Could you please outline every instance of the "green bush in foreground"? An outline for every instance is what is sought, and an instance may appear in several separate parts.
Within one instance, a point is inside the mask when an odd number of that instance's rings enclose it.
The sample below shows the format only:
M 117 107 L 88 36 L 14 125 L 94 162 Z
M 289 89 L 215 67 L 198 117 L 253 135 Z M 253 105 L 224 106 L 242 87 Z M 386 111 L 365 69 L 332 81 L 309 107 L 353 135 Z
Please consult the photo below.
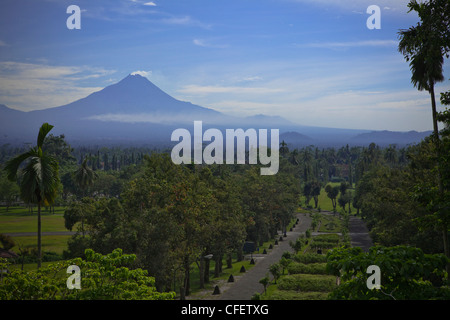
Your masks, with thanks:
M 175 298 L 175 292 L 161 293 L 156 291 L 154 278 L 147 275 L 145 270 L 127 268 L 136 260 L 136 255 L 123 255 L 121 249 L 115 249 L 111 254 L 101 255 L 88 248 L 85 252 L 86 260 L 79 258 L 51 264 L 47 267 L 32 271 L 15 270 L 8 274 L 4 274 L 0 286 L 0 300 L 83 300 L 87 299 L 92 300 L 169 300 Z M 68 289 L 67 280 L 72 275 L 67 273 L 67 269 L 71 264 L 80 267 L 81 289 Z M 7 263 L 3 258 L 0 262 L 0 269 L 7 269 Z
M 403 299 L 407 300 L 430 299 L 450 299 L 450 288 L 447 284 L 448 275 L 445 269 L 448 259 L 442 254 L 425 254 L 421 249 L 407 246 L 398 246 L 392 247 L 374 246 L 367 252 L 363 252 L 361 248 L 336 248 L 329 252 L 327 256 L 328 260 L 327 269 L 330 273 L 341 277 L 341 284 L 330 295 L 330 299 Z M 367 282 L 368 278 L 367 269 L 370 265 L 377 265 L 380 270 L 380 289 L 368 289 Z

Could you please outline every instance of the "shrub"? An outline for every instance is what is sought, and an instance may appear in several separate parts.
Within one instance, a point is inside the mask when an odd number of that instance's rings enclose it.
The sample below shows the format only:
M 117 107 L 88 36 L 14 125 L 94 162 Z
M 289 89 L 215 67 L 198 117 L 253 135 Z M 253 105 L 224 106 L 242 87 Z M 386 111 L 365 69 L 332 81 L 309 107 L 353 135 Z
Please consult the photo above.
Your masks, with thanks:
M 4 275 L 0 287 L 0 300 L 33 300 L 37 299 L 50 300 L 156 300 L 172 300 L 175 296 L 175 292 L 165 292 L 161 293 L 156 290 L 154 278 L 147 275 L 147 271 L 140 269 L 130 269 L 126 266 L 132 266 L 137 256 L 122 254 L 122 249 L 116 249 L 111 253 L 104 256 L 89 249 L 85 251 L 86 261 L 79 258 L 50 264 L 37 270 L 28 271 L 14 270 L 10 273 Z M 74 290 L 68 288 L 67 283 L 68 277 L 66 272 L 69 265 L 77 265 L 80 269 L 81 288 Z M 8 268 L 8 263 L 0 258 L 0 269 Z
M 340 236 L 337 234 L 321 234 L 323 235 L 318 235 L 314 237 L 315 242 L 316 241 L 319 241 L 333 243 L 338 244 L 340 240 Z
M 301 263 L 291 263 L 288 267 L 287 269 L 289 274 L 327 274 L 326 266 L 326 262 L 322 263 L 311 263 L 307 264 Z
M 307 229 L 305 233 L 306 238 L 310 238 L 311 236 L 311 230 L 309 229 Z
M 313 253 L 307 253 L 305 254 L 298 254 L 294 256 L 294 261 L 301 263 L 314 263 L 327 262 L 327 258 L 326 255 L 322 255 Z
M 335 276 L 323 275 L 297 274 L 288 275 L 279 280 L 278 285 L 279 290 L 292 290 L 305 292 L 307 291 L 324 292 L 328 292 L 333 290 L 336 285 L 336 280 Z
M 326 292 L 301 292 L 290 290 L 279 290 L 275 292 L 270 296 L 270 300 L 327 300 L 328 298 L 328 293 Z
M 315 240 L 311 242 L 310 247 L 312 249 L 330 249 L 336 246 L 336 244 L 332 242 L 317 240 Z

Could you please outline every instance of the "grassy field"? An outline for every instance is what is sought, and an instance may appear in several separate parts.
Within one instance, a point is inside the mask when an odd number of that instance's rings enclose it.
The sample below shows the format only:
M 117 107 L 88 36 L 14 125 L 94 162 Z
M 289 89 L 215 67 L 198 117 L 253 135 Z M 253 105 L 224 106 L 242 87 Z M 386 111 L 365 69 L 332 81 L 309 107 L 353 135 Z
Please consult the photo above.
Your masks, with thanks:
M 32 249 L 37 247 L 37 235 L 20 235 L 20 233 L 29 233 L 27 232 L 37 233 L 37 210 L 35 207 L 31 213 L 28 208 L 20 207 L 10 207 L 7 212 L 6 207 L 0 207 L 0 233 L 10 234 L 16 245 L 10 251 L 18 253 L 19 246 L 26 248 Z M 41 212 L 42 232 L 65 232 L 69 231 L 64 226 L 64 207 L 56 207 L 54 213 L 44 209 Z M 42 235 L 42 250 L 55 252 L 61 254 L 67 245 L 67 241 L 71 235 Z M 19 235 L 14 235 L 16 233 Z
M 318 208 L 319 206 L 321 210 L 329 211 L 333 211 L 332 201 L 331 200 L 327 195 L 324 188 L 322 188 L 321 192 L 318 198 L 319 199 L 318 204 Z M 305 204 L 305 198 L 306 197 L 302 196 L 300 198 L 303 207 Z M 314 201 L 312 198 L 309 203 L 310 206 L 314 207 Z M 338 186 L 341 184 L 339 183 L 328 183 L 334 186 Z M 338 204 L 336 208 L 338 212 L 343 209 L 339 206 Z M 356 211 L 356 210 L 351 204 L 351 208 L 352 212 Z M 348 203 L 346 206 L 346 211 L 348 211 Z M 354 193 L 354 189 L 350 189 L 353 191 Z M 337 197 L 339 198 L 340 193 Z

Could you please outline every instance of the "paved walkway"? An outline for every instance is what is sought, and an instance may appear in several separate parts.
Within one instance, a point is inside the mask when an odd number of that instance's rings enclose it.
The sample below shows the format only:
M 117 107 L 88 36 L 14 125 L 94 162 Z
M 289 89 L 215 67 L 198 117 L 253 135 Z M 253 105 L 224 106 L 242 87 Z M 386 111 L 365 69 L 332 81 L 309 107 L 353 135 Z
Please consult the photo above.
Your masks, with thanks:
M 289 244 L 290 241 L 295 241 L 299 235 L 305 232 L 310 226 L 311 221 L 310 216 L 298 213 L 296 217 L 299 218 L 299 222 L 293 230 L 286 233 L 288 235 L 283 240 L 278 242 L 279 244 L 272 249 L 268 254 L 262 255 L 253 255 L 254 259 L 256 256 L 256 264 L 252 269 L 240 277 L 235 277 L 235 282 L 219 295 L 213 296 L 220 300 L 250 300 L 255 293 L 263 293 L 264 287 L 258 281 L 268 275 L 269 277 L 273 277 L 268 270 L 271 265 L 278 262 L 281 258 L 283 253 L 287 251 L 293 252 L 293 250 Z
M 300 234 L 304 234 L 305 231 L 310 228 L 311 223 L 311 219 L 308 214 L 298 213 L 299 223 L 291 232 L 287 232 L 287 237 L 276 246 L 266 255 L 253 255 L 256 261 L 255 266 L 250 270 L 241 276 L 235 276 L 235 282 L 231 284 L 225 284 L 220 289 L 222 294 L 210 296 L 210 300 L 250 300 L 255 293 L 263 293 L 264 287 L 258 281 L 267 275 L 271 278 L 273 277 L 268 270 L 271 265 L 278 262 L 281 258 L 283 253 L 287 251 L 294 252 L 288 242 L 295 241 Z M 349 223 L 349 232 L 352 246 L 359 246 L 366 252 L 372 244 L 366 225 L 359 217 L 351 216 Z
M 366 253 L 373 244 L 369 234 L 369 232 L 364 221 L 360 218 L 355 216 L 350 216 L 349 223 L 349 233 L 351 240 L 351 245 L 354 247 L 361 247 Z

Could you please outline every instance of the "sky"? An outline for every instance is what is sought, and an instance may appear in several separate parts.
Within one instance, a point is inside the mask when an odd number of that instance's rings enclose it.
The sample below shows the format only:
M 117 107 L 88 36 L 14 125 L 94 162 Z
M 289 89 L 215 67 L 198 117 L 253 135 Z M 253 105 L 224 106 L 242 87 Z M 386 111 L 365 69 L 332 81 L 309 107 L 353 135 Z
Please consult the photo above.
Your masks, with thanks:
M 0 5 L 0 103 L 12 108 L 25 111 L 55 107 L 72 102 L 119 81 L 131 73 L 141 74 L 175 98 L 232 115 L 245 116 L 260 114 L 281 116 L 300 125 L 374 130 L 419 131 L 432 130 L 430 95 L 425 91 L 418 91 L 411 83 L 411 74 L 408 63 L 398 51 L 398 31 L 417 24 L 418 18 L 414 12 L 408 13 L 407 0 L 226 0 L 94 0 L 1 0 Z M 81 29 L 68 29 L 66 22 L 73 12 L 66 12 L 70 4 L 80 7 Z M 366 10 L 372 5 L 380 7 L 381 29 L 369 29 L 366 23 L 373 13 Z M 447 59 L 444 64 L 445 81 L 436 86 L 437 100 L 440 92 L 450 90 L 450 67 Z

